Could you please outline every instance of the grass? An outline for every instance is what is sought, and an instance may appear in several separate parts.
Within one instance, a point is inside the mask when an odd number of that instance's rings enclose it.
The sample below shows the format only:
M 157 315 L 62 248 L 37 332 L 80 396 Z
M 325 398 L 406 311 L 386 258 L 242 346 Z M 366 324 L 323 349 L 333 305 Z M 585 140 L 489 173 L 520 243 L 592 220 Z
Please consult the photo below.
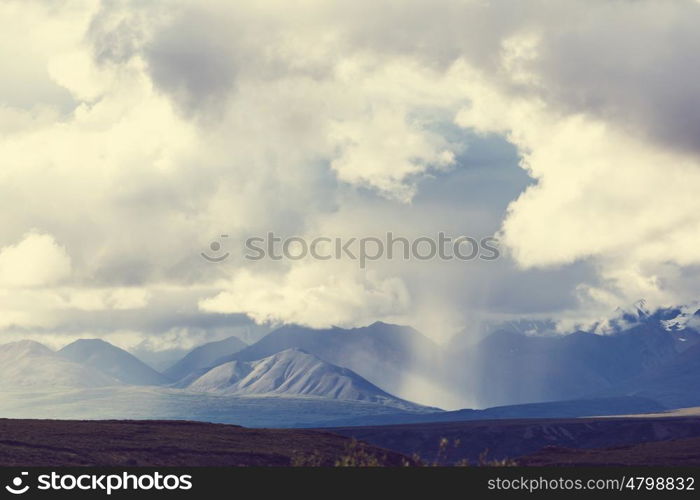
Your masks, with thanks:
M 344 452 L 334 463 L 334 467 L 378 467 L 395 466 L 395 462 L 389 463 L 386 455 L 378 454 L 375 449 L 372 449 L 366 444 L 353 439 L 346 446 Z M 400 465 L 404 467 L 441 467 L 448 466 L 465 467 L 473 465 L 468 460 L 463 459 L 453 463 L 449 460 L 449 447 L 457 448 L 461 445 L 458 440 L 450 442 L 447 438 L 441 438 L 438 444 L 435 457 L 431 459 L 426 459 L 415 453 L 410 457 L 404 457 Z M 326 465 L 322 454 L 316 451 L 308 454 L 299 454 L 292 460 L 292 466 L 299 467 L 317 467 Z M 488 449 L 480 454 L 479 459 L 474 465 L 484 467 L 500 467 L 515 466 L 516 462 L 509 459 L 491 460 L 487 459 Z

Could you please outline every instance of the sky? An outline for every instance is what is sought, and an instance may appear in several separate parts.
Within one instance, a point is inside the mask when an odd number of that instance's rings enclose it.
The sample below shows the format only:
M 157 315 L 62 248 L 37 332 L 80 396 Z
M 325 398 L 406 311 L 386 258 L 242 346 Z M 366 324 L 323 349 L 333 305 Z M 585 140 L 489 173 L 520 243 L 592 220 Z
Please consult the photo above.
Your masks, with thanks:
M 700 3 L 695 1 L 598 0 L 532 1 L 501 0 L 191 1 L 0 0 L 0 314 L 0 340 L 31 338 L 58 347 L 78 337 L 101 337 L 123 347 L 152 351 L 183 349 L 233 333 L 252 340 L 279 324 L 294 323 L 314 327 L 367 325 L 377 320 L 412 325 L 439 343 L 458 335 L 475 335 L 490 323 L 518 318 L 549 318 L 563 332 L 589 325 L 643 298 L 649 308 L 682 304 L 698 299 L 700 212 Z M 497 261 L 377 260 L 361 269 L 354 260 L 246 260 L 245 240 L 272 232 L 280 236 L 361 238 L 391 233 L 409 238 L 435 237 L 440 233 L 498 238 L 501 257 Z M 230 257 L 215 265 L 201 257 L 215 240 Z

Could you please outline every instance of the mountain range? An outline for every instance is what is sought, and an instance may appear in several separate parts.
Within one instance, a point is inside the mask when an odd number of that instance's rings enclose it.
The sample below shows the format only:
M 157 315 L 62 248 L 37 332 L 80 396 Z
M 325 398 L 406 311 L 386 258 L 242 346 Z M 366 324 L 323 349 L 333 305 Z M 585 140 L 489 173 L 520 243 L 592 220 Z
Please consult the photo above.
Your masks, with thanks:
M 0 346 L 0 378 L 3 388 L 11 388 L 23 390 L 33 387 L 46 388 L 56 387 L 77 388 L 96 387 L 121 384 L 118 380 L 108 374 L 89 366 L 78 364 L 65 359 L 55 352 L 43 345 L 33 341 L 25 340 Z
M 42 405 L 49 412 L 62 406 L 68 416 L 85 410 L 87 402 L 106 401 L 121 415 L 143 414 L 149 418 L 166 415 L 237 423 L 272 422 L 279 426 L 300 423 L 322 425 L 334 421 L 350 424 L 470 420 L 476 418 L 563 417 L 653 412 L 700 405 L 700 333 L 696 328 L 698 313 L 683 313 L 678 308 L 649 313 L 640 309 L 634 314 L 624 313 L 607 334 L 579 331 L 567 335 L 545 332 L 546 323 L 498 327 L 475 343 L 454 342 L 441 348 L 413 328 L 378 322 L 359 329 L 316 329 L 284 325 L 249 347 L 235 337 L 199 346 L 161 373 L 128 352 L 99 339 L 81 339 L 57 351 L 28 340 L 0 346 L 0 411 L 23 415 Z M 454 395 L 465 403 L 452 408 L 488 408 L 484 410 L 443 411 L 433 408 L 439 391 Z M 140 407 L 126 408 L 138 399 Z
M 680 379 L 694 379 L 700 376 L 700 352 L 696 347 L 700 341 L 700 333 L 688 328 L 681 331 L 670 331 L 652 317 L 626 330 L 605 335 L 579 331 L 568 335 L 542 336 L 525 335 L 506 331 L 496 331 L 468 350 L 452 352 L 451 379 L 458 382 L 483 407 L 606 396 L 638 395 L 652 398 L 671 407 L 700 405 L 700 392 Z M 670 391 L 681 392 L 671 399 Z M 652 386 L 660 389 L 651 392 Z
M 176 384 L 165 375 L 157 372 L 126 351 L 99 339 L 80 339 L 56 352 L 37 342 L 21 341 L 0 346 L 0 374 L 5 392 L 19 388 L 44 390 L 51 387 L 71 389 L 122 387 L 161 387 L 170 391 L 180 391 L 184 393 L 204 393 L 220 396 L 256 396 L 311 397 L 350 402 L 358 402 L 389 406 L 408 411 L 426 411 L 425 407 L 397 398 L 377 387 L 349 369 L 331 364 L 299 349 L 288 349 L 258 360 L 225 362 L 206 369 L 199 369 L 200 375 L 184 377 L 191 382 Z M 221 346 L 236 348 L 237 343 L 228 341 L 202 346 L 173 368 L 188 366 L 195 368 L 205 362 L 212 352 L 222 353 Z

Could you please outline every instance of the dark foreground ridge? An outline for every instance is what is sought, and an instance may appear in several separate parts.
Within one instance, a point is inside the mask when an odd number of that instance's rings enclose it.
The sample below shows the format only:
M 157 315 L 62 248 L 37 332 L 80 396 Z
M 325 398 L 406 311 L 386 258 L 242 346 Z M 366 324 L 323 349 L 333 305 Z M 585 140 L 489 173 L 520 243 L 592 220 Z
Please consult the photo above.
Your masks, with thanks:
M 518 465 L 543 467 L 552 466 L 604 466 L 608 467 L 627 466 L 700 467 L 700 438 L 676 439 L 675 440 L 650 442 L 618 447 L 587 450 L 564 448 L 554 446 L 545 448 L 530 456 L 523 457 L 518 460 Z
M 464 465 L 577 466 L 700 466 L 700 418 L 696 416 L 682 417 L 650 417 L 493 420 L 462 422 L 336 428 L 331 430 L 291 429 L 252 429 L 232 425 L 185 421 L 149 420 L 144 421 L 0 420 L 0 466 L 149 466 L 153 467 L 248 466 L 347 466 Z
M 388 465 L 402 465 L 405 459 L 402 455 L 372 446 L 356 443 L 349 438 L 326 432 L 289 429 L 251 429 L 230 425 L 182 421 L 79 421 L 57 420 L 16 420 L 0 419 L 0 466 L 182 466 L 186 467 L 205 466 L 248 466 L 333 465 L 349 453 L 357 453 L 359 446 L 363 456 L 376 457 L 377 462 Z
M 384 448 L 407 454 L 417 453 L 421 457 L 435 456 L 436 444 L 443 440 L 448 444 L 442 455 L 444 463 L 452 464 L 462 462 L 477 463 L 486 452 L 489 460 L 509 459 L 523 465 L 689 465 L 700 465 L 700 417 L 640 417 L 554 419 L 529 419 L 491 420 L 334 428 L 327 430 Z

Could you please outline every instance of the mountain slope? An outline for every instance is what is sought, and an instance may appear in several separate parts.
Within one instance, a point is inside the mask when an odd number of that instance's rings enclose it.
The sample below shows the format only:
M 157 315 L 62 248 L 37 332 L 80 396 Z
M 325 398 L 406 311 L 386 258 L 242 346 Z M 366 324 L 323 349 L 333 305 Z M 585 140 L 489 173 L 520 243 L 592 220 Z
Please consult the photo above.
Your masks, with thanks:
M 96 369 L 124 383 L 132 385 L 162 385 L 171 382 L 168 378 L 154 370 L 129 353 L 100 339 L 80 339 L 58 351 L 58 355 L 65 359 Z
M 190 384 L 188 388 L 195 391 L 212 392 L 233 395 L 250 395 L 267 394 L 298 396 L 315 396 L 333 399 L 361 401 L 383 404 L 405 408 L 418 406 L 394 397 L 380 389 L 350 370 L 327 363 L 308 353 L 297 349 L 288 349 L 265 358 L 250 362 L 236 360 L 224 363 L 213 368 Z
M 646 372 L 637 377 L 625 381 L 615 386 L 608 393 L 626 394 L 656 399 L 670 408 L 683 408 L 695 406 L 700 406 L 700 360 L 700 345 L 696 344 L 680 353 L 677 357 L 660 366 Z
M 27 340 L 0 345 L 0 379 L 3 389 L 45 388 L 56 387 L 80 388 L 119 385 L 119 381 L 95 369 L 75 363 L 63 358 L 56 353 L 40 343 Z
M 178 381 L 202 369 L 213 366 L 216 360 L 223 357 L 232 355 L 247 347 L 246 343 L 234 336 L 222 340 L 198 346 L 165 371 L 164 375 L 173 380 Z
M 325 329 L 314 329 L 296 326 L 284 326 L 272 332 L 256 343 L 237 353 L 217 360 L 217 364 L 233 361 L 252 361 L 273 355 L 287 349 L 301 349 L 329 363 L 350 369 L 373 384 L 402 398 L 414 400 L 425 394 L 436 394 L 438 390 L 441 365 L 441 352 L 437 345 L 412 328 L 378 322 L 366 327 L 350 329 L 335 328 Z M 429 404 L 439 405 L 438 401 L 420 401 Z M 409 377 L 413 383 L 405 383 Z M 424 387 L 435 388 L 432 392 Z
M 475 397 L 478 406 L 498 406 L 589 397 L 606 391 L 623 382 L 666 365 L 678 356 L 677 341 L 671 333 L 654 324 L 642 324 L 623 332 L 607 335 L 580 332 L 559 336 L 531 336 L 503 331 L 492 334 L 477 344 L 471 352 L 459 352 L 454 355 L 452 366 L 457 367 L 451 379 L 459 382 L 467 393 Z M 662 399 L 649 395 L 663 403 Z

